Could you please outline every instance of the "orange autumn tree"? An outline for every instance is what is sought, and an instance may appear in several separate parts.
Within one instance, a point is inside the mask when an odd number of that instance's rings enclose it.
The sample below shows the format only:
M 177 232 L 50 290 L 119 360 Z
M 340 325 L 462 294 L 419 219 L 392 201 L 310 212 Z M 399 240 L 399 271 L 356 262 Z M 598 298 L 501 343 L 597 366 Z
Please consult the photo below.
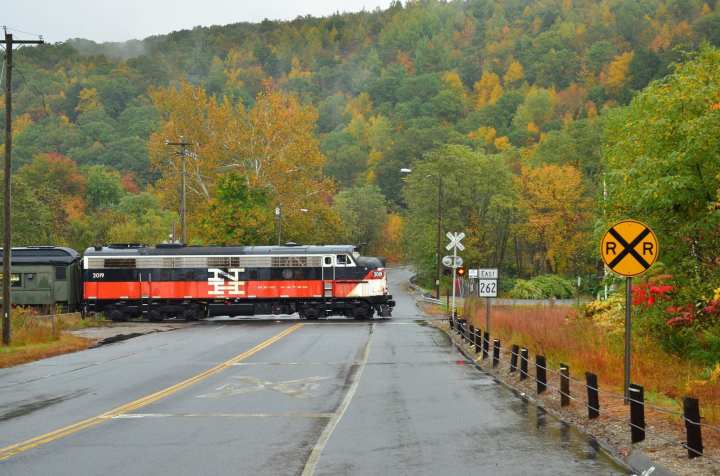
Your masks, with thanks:
M 339 220 L 330 207 L 335 185 L 323 175 L 324 158 L 314 134 L 317 112 L 310 106 L 305 106 L 294 96 L 275 89 L 267 82 L 251 110 L 247 110 L 240 104 L 233 104 L 228 98 L 218 99 L 209 96 L 200 88 L 183 82 L 178 86 L 154 91 L 153 99 L 164 120 L 160 130 L 151 136 L 149 148 L 153 166 L 163 174 L 158 187 L 166 207 L 177 208 L 182 157 L 165 145 L 165 140 L 182 137 L 192 144 L 190 158 L 186 156 L 190 241 L 226 243 L 241 241 L 249 237 L 256 242 L 272 243 L 274 233 L 269 224 L 273 219 L 275 206 L 282 209 L 283 240 L 306 241 L 312 239 L 330 241 L 339 227 Z M 227 209 L 239 197 L 256 197 L 255 207 L 240 215 Z M 218 195 L 218 182 L 229 173 L 237 179 L 222 181 L 226 188 Z M 259 228 L 262 232 L 248 235 L 242 227 Z
M 51 219 L 49 236 L 56 242 L 64 244 L 70 244 L 70 229 L 73 221 L 77 221 L 84 217 L 86 205 L 84 197 L 86 186 L 86 181 L 73 160 L 61 154 L 53 152 L 54 153 L 40 154 L 36 155 L 31 162 L 21 167 L 17 173 L 17 178 L 26 184 L 32 185 L 36 199 L 49 210 Z
M 590 239 L 589 232 L 590 203 L 584 194 L 581 172 L 575 167 L 568 165 L 544 165 L 537 167 L 522 167 L 521 173 L 516 182 L 520 198 L 520 208 L 526 219 L 517 226 L 517 233 L 531 246 L 534 268 L 543 272 L 564 273 L 576 271 L 580 268 L 579 256 Z
M 162 174 L 155 188 L 164 207 L 170 210 L 179 210 L 182 167 L 185 161 L 189 240 L 195 238 L 195 229 L 213 193 L 222 166 L 233 152 L 227 145 L 233 142 L 238 126 L 238 116 L 244 113 L 242 106 L 236 106 L 226 99 L 222 101 L 207 95 L 202 87 L 196 87 L 184 81 L 175 86 L 153 90 L 150 94 L 162 120 L 160 129 L 151 135 L 148 144 L 151 167 Z M 179 148 L 166 145 L 166 141 L 176 142 L 181 139 L 192 144 L 187 150 L 188 154 L 183 157 Z

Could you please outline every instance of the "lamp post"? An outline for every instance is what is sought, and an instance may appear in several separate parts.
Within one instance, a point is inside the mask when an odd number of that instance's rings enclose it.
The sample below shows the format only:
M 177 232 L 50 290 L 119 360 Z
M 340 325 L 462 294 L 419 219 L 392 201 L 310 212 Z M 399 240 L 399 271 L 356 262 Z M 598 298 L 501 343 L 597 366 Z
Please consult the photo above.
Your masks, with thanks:
M 437 175 L 431 174 L 427 174 L 425 178 L 437 178 L 437 217 L 436 256 L 436 268 L 435 295 L 436 299 L 440 300 L 441 258 L 441 246 L 442 224 L 442 213 L 443 185 L 442 176 L 439 172 Z M 412 173 L 412 169 L 408 168 L 401 168 L 400 171 L 403 174 L 408 174 Z
M 277 238 L 277 245 L 280 246 L 281 244 L 282 225 L 281 214 L 281 210 L 280 206 L 276 206 L 275 211 L 276 230 Z

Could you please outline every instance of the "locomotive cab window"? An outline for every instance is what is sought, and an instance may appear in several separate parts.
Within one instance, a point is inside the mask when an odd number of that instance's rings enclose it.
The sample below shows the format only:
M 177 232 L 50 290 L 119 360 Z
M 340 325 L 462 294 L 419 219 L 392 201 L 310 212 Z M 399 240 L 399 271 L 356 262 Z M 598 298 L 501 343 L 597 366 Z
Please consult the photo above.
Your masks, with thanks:
M 350 266 L 352 265 L 352 261 L 350 260 L 349 256 L 345 255 L 336 255 L 336 262 L 337 266 Z
M 324 266 L 328 267 L 331 266 L 332 266 L 333 262 L 332 257 L 330 256 L 325 256 L 324 259 Z

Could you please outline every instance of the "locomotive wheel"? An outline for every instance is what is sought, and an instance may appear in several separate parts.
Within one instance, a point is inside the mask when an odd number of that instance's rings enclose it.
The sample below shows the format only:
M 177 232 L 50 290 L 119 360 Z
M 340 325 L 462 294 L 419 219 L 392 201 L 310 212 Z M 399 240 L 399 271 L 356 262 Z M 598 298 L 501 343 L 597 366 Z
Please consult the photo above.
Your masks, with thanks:
M 365 320 L 372 319 L 374 312 L 374 308 L 366 304 L 362 304 L 357 306 L 353 310 L 353 315 L 354 319 L 361 320 Z
M 109 311 L 107 315 L 107 316 L 111 321 L 116 322 L 120 322 L 127 321 L 127 316 L 121 311 L 117 309 L 112 309 L 114 310 Z
M 299 315 L 301 319 L 312 320 L 316 320 L 320 317 L 320 313 L 318 309 L 312 307 L 308 307 L 299 312 Z
M 148 313 L 148 318 L 150 322 L 159 322 L 163 320 L 163 316 L 159 311 L 155 310 L 150 310 Z
M 198 306 L 193 305 L 185 309 L 182 314 L 182 318 L 186 321 L 197 321 L 200 316 L 200 310 Z

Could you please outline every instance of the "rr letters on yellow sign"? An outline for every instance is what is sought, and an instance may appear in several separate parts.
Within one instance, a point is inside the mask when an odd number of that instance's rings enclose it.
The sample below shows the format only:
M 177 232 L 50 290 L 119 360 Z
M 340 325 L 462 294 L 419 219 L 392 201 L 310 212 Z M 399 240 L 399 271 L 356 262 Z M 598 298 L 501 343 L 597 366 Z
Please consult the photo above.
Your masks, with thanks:
M 605 264 L 614 272 L 622 276 L 629 277 L 636 276 L 648 270 L 657 259 L 659 252 L 659 244 L 656 236 L 650 227 L 643 223 L 635 220 L 623 220 L 610 227 L 603 237 L 600 244 L 600 253 Z

